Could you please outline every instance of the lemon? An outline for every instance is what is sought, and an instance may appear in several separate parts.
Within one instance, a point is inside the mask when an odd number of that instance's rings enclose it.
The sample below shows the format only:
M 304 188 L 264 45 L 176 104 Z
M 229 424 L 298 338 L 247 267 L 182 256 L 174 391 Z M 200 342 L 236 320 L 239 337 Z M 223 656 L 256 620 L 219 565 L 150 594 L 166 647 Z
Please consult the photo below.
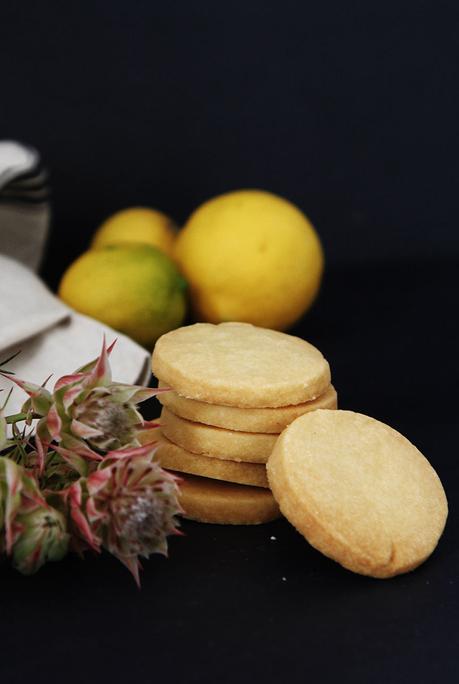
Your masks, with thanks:
M 159 249 L 165 253 L 171 255 L 176 233 L 176 227 L 172 219 L 155 209 L 140 207 L 135 207 L 122 210 L 112 215 L 99 227 L 94 236 L 91 247 L 98 248 L 102 246 L 131 242 L 148 244 Z
M 186 305 L 185 294 L 186 284 L 173 262 L 156 248 L 146 245 L 125 245 L 106 247 L 85 252 L 66 270 L 59 287 L 59 296 L 71 307 L 124 333 L 146 347 L 151 349 L 158 336 L 181 325 L 184 317 Z
M 318 235 L 306 216 L 295 206 L 281 197 L 260 190 L 241 190 L 216 197 L 201 205 L 191 216 L 178 236 L 175 245 L 175 258 L 189 284 L 192 303 L 198 318 L 213 323 L 235 320 L 281 330 L 288 328 L 310 307 L 319 289 L 324 263 L 323 252 Z

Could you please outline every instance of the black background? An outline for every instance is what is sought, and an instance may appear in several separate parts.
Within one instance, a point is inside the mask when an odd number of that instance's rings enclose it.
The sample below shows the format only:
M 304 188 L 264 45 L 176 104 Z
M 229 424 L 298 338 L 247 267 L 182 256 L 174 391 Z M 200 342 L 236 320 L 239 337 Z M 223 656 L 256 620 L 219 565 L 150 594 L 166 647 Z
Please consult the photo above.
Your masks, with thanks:
M 457 273 L 459 242 L 457 226 L 459 14 L 455 2 L 257 2 L 182 2 L 0 3 L 0 136 L 28 141 L 40 150 L 51 171 L 54 213 L 53 230 L 42 275 L 53 288 L 67 265 L 84 249 L 100 221 L 118 208 L 135 204 L 154 205 L 182 222 L 203 199 L 238 187 L 258 187 L 282 194 L 298 204 L 312 219 L 324 241 L 328 266 L 319 302 L 294 331 L 318 345 L 329 359 L 342 406 L 371 414 L 405 433 L 429 458 L 445 483 L 451 510 L 446 532 L 432 558 L 414 573 L 385 582 L 354 576 L 318 554 L 285 522 L 250 529 L 185 524 L 186 537 L 172 540 L 169 560 L 154 558 L 145 564 L 142 592 L 138 592 L 127 573 L 113 558 L 68 559 L 27 580 L 3 566 L 0 570 L 1 682 L 47 681 L 232 682 L 240 681 L 457 682 L 459 549 L 456 505 L 459 480 L 457 461 Z

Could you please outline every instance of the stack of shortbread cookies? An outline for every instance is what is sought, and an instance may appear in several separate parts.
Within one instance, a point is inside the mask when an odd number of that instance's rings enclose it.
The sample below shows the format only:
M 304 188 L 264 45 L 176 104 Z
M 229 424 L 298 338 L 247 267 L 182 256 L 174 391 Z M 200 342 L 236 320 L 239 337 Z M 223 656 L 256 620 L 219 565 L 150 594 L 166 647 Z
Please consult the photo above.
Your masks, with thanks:
M 219 325 L 197 324 L 175 330 L 159 338 L 154 351 L 152 365 L 160 387 L 167 390 L 157 396 L 163 406 L 160 420 L 161 428 L 157 457 L 163 467 L 178 472 L 181 478 L 181 504 L 187 517 L 204 522 L 231 524 L 255 524 L 269 521 L 280 515 L 278 505 L 270 491 L 266 471 L 266 464 L 280 433 L 299 416 L 320 409 L 336 409 L 337 395 L 330 381 L 329 364 L 315 347 L 301 339 L 286 334 L 241 323 L 224 323 Z
M 187 517 L 207 523 L 254 524 L 272 520 L 282 513 L 315 548 L 354 572 L 381 578 L 390 577 L 414 569 L 432 553 L 442 533 L 448 513 L 447 499 L 438 475 L 425 458 L 403 435 L 373 418 L 350 411 L 336 410 L 336 393 L 330 383 L 330 368 L 318 349 L 297 337 L 240 323 L 227 323 L 218 325 L 198 324 L 173 331 L 159 338 L 153 356 L 153 369 L 165 392 L 159 395 L 163 406 L 158 454 L 162 466 L 177 471 L 182 479 L 180 501 Z

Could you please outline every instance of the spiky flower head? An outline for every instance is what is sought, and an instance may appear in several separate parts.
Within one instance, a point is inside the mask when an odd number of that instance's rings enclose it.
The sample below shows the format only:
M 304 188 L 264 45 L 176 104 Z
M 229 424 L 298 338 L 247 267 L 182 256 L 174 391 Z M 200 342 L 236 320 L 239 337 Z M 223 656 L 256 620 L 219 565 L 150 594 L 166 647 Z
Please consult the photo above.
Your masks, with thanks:
M 26 474 L 23 468 L 8 458 L 0 456 L 0 528 L 3 547 L 9 555 L 12 551 L 13 545 L 16 540 L 16 532 L 15 521 L 19 512 L 31 511 L 45 503 L 33 478 Z
M 138 439 L 139 430 L 148 427 L 154 427 L 155 423 L 147 423 L 137 409 L 136 405 L 163 390 L 112 382 L 109 359 L 114 343 L 107 349 L 104 340 L 100 356 L 92 362 L 80 368 L 71 375 L 61 377 L 56 383 L 52 392 L 41 386 L 9 376 L 11 380 L 20 386 L 30 395 L 22 410 L 31 419 L 38 417 L 35 442 L 39 459 L 39 470 L 43 471 L 48 445 L 54 441 L 58 446 L 52 446 L 82 477 L 89 474 L 88 464 L 101 461 L 105 452 L 141 445 Z
M 131 570 L 138 584 L 140 567 L 138 556 L 148 558 L 151 553 L 167 554 L 167 535 L 178 533 L 175 515 L 181 511 L 177 498 L 178 493 L 177 478 L 163 470 L 153 459 L 154 448 L 150 445 L 111 453 L 106 456 L 107 465 L 91 474 L 84 482 L 80 480 L 71 487 L 69 492 L 71 515 L 74 523 L 89 546 L 97 550 L 102 546 L 123 562 Z
M 18 514 L 15 521 L 17 540 L 14 544 L 12 552 L 14 566 L 23 574 L 31 574 L 37 571 L 45 562 L 61 560 L 66 554 L 68 550 L 70 537 L 66 530 L 65 518 L 60 512 L 50 506 L 39 506 L 34 510 Z
M 42 495 L 35 480 L 20 466 L 8 458 L 0 457 L 0 549 L 13 557 L 13 562 L 18 569 L 25 574 L 33 573 L 48 560 L 59 560 L 67 552 L 69 537 L 66 531 L 66 523 L 62 514 L 49 505 Z
M 52 391 L 46 389 L 47 380 L 40 386 L 20 380 L 1 365 L 0 372 L 25 390 L 29 396 L 20 413 L 5 418 L 0 410 L 0 552 L 9 555 L 17 569 L 26 574 L 34 572 L 47 560 L 58 560 L 70 549 L 81 553 L 89 547 L 97 551 L 105 548 L 122 561 L 139 581 L 139 556 L 147 557 L 153 553 L 167 553 L 167 535 L 177 533 L 175 515 L 179 513 L 177 479 L 162 469 L 154 459 L 154 447 L 151 442 L 142 447 L 143 437 L 158 425 L 144 420 L 137 409 L 137 404 L 163 390 L 152 389 L 112 382 L 108 358 L 113 346 L 107 349 L 104 341 L 99 358 L 57 381 Z

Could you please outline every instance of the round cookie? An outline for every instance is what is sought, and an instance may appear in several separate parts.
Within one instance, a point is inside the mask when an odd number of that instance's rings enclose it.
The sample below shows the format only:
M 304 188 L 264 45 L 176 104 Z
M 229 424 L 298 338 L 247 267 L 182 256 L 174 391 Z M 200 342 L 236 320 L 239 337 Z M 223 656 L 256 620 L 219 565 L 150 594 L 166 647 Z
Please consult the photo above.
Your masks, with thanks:
M 161 435 L 156 452 L 156 457 L 163 468 L 181 472 L 234 483 L 269 488 L 265 465 L 245 462 L 235 462 L 192 453 L 171 442 L 165 437 Z
M 230 322 L 217 325 L 201 323 L 183 327 L 163 335 L 156 343 L 152 359 L 152 369 L 157 378 L 184 397 L 216 404 L 244 407 L 275 407 L 296 404 L 315 399 L 323 393 L 330 383 L 330 367 L 318 349 L 303 340 L 280 332 L 253 326 L 245 323 Z
M 177 416 L 164 407 L 163 407 L 160 419 L 162 433 L 172 442 L 191 452 L 225 460 L 240 461 L 260 464 L 266 463 L 276 442 L 278 435 L 258 433 L 249 433 L 228 430 L 186 420 Z
M 219 524 L 248 525 L 259 524 L 271 521 L 280 517 L 279 507 L 268 489 L 229 483 L 191 475 L 184 475 L 177 473 L 180 479 L 179 486 L 180 491 L 179 501 L 184 511 L 183 516 L 200 522 Z
M 161 393 L 157 397 L 161 404 L 180 417 L 196 422 L 237 431 L 269 433 L 278 434 L 288 425 L 301 415 L 321 408 L 332 409 L 337 409 L 337 394 L 334 386 L 330 385 L 321 396 L 313 400 L 299 404 L 273 408 L 244 408 L 211 404 L 197 400 L 185 398 L 171 390 Z M 160 382 L 158 387 L 165 388 L 164 383 Z
M 432 553 L 442 533 L 447 518 L 447 500 L 441 483 L 435 471 L 421 453 L 407 439 L 390 427 L 370 417 L 348 411 L 320 410 L 297 418 L 281 435 L 268 462 L 268 481 L 282 512 L 312 546 L 352 571 L 380 578 L 386 578 L 414 569 Z

